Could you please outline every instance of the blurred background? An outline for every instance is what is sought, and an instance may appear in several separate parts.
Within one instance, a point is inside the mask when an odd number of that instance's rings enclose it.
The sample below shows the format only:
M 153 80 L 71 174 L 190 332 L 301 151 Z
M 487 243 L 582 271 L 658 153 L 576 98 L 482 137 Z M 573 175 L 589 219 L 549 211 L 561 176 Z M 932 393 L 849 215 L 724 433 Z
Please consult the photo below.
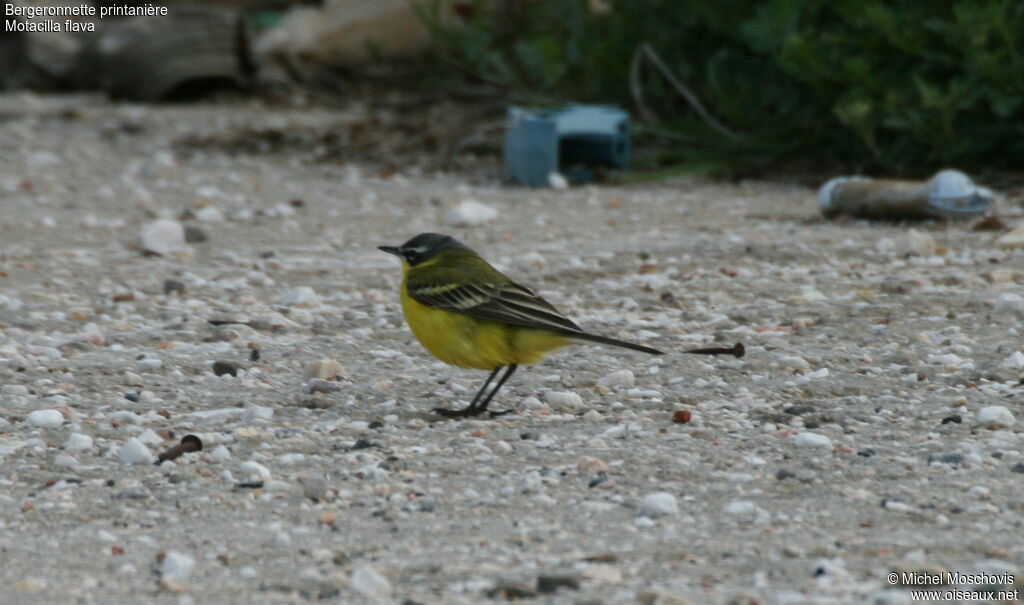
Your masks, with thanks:
M 617 104 L 632 115 L 633 161 L 629 178 L 642 179 L 685 172 L 725 176 L 805 175 L 819 182 L 831 174 L 855 173 L 923 177 L 947 166 L 978 174 L 997 173 L 1011 180 L 1024 152 L 1024 2 L 1013 0 L 721 0 L 476 0 L 221 0 L 202 2 L 166 2 L 168 16 L 82 18 L 94 31 L 39 32 L 26 25 L 42 19 L 7 15 L 0 46 L 0 90 L 101 91 L 117 99 L 147 103 L 244 96 L 280 104 L 369 104 L 366 122 L 346 132 L 241 132 L 233 140 L 191 141 L 199 145 L 307 147 L 322 155 L 355 154 L 387 164 L 404 163 L 403 152 L 426 153 L 432 165 L 451 168 L 470 160 L 499 158 L 506 107 L 513 104 L 545 107 L 573 103 Z M 77 6 L 87 1 L 4 0 L 12 6 Z M 95 0 L 93 7 L 133 5 Z

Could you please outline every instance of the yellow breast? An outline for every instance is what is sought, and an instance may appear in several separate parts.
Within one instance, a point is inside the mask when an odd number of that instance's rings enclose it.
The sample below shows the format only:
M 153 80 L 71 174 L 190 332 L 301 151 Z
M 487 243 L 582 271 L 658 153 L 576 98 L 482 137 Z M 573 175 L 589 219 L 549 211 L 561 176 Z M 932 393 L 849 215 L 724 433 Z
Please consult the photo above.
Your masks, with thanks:
M 478 319 L 462 314 L 443 310 L 423 305 L 409 296 L 404 281 L 401 287 L 401 301 L 405 319 L 416 338 L 429 352 L 442 361 L 454 366 L 489 370 L 513 364 L 532 364 L 541 361 L 547 352 L 572 342 L 563 336 L 545 331 L 529 329 L 492 321 Z

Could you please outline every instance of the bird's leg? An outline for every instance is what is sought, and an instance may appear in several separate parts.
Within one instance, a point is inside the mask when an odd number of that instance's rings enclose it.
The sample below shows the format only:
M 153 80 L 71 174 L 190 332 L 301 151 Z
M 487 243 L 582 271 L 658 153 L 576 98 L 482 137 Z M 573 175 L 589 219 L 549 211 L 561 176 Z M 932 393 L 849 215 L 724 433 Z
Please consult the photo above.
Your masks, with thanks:
M 493 370 L 476 394 L 470 404 L 465 408 L 456 410 L 445 408 L 434 408 L 434 412 L 445 417 L 458 418 L 478 415 L 484 410 L 477 411 L 477 404 L 497 374 L 501 370 L 502 365 Z
M 517 364 L 511 364 L 503 376 L 499 380 L 496 386 L 480 404 L 476 408 L 476 414 L 479 414 L 485 411 L 490 401 L 508 379 L 517 369 Z M 490 412 L 490 417 L 495 417 L 507 414 L 514 410 L 504 410 L 497 412 Z

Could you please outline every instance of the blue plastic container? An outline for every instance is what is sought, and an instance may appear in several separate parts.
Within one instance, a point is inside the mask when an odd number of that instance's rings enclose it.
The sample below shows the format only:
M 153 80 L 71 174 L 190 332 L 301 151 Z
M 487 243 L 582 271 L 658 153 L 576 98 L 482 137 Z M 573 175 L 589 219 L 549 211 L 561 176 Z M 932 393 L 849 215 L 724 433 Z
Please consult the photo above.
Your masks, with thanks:
M 534 110 L 511 106 L 508 111 L 504 150 L 506 176 L 513 181 L 532 186 L 549 186 L 549 174 L 558 173 L 575 183 L 591 182 L 602 173 L 612 176 L 628 167 L 629 156 L 629 115 L 617 107 L 601 105 L 574 105 L 558 110 Z

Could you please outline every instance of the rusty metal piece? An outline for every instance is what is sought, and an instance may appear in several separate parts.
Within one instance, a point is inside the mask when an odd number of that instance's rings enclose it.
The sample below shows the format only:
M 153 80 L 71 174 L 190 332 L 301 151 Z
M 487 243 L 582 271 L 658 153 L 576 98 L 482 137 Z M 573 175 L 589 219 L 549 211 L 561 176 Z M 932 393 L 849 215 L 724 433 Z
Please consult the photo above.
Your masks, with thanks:
M 172 447 L 159 455 L 154 463 L 158 465 L 165 461 L 174 460 L 184 454 L 189 452 L 200 451 L 203 449 L 203 443 L 196 435 L 188 434 L 183 437 L 180 443 Z
M 716 355 L 720 355 L 724 354 L 729 355 L 733 355 L 738 358 L 745 356 L 745 346 L 741 343 L 737 343 L 732 347 L 714 347 L 689 350 L 685 351 L 686 353 L 693 354 Z

